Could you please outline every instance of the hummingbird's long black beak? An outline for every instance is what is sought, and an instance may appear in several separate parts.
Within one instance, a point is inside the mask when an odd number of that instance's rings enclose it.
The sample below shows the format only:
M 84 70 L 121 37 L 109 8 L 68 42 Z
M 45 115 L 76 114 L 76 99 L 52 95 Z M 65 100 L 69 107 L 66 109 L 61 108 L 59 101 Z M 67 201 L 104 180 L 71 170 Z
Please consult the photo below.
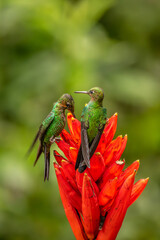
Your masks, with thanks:
M 88 94 L 88 91 L 76 91 L 73 93 L 77 93 Z

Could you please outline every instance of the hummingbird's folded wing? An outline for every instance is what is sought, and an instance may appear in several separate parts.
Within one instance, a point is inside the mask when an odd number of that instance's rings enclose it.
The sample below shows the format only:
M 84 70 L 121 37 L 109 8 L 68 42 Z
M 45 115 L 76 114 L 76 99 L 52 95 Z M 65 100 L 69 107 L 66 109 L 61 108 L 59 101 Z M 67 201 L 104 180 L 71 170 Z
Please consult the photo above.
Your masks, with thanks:
M 89 144 L 87 132 L 87 128 L 85 122 L 82 121 L 81 124 L 81 139 L 82 153 L 84 161 L 86 164 L 89 169 L 90 167 L 90 157 L 89 148 Z
M 89 146 L 87 131 L 87 128 L 85 124 L 85 122 L 81 121 L 81 143 L 78 154 L 75 166 L 75 171 L 80 166 L 82 162 L 85 162 L 86 166 L 90 168 L 90 163 Z
M 53 121 L 54 119 L 54 114 L 55 113 L 51 112 L 50 113 L 45 119 L 40 126 L 38 131 L 28 151 L 26 155 L 28 156 L 31 152 L 34 146 L 38 139 L 39 138 L 42 142 L 46 132 Z M 36 160 L 34 164 L 35 165 L 38 159 L 36 157 Z
M 51 112 L 50 113 L 45 119 L 42 123 L 39 129 L 40 132 L 38 138 L 39 136 L 40 142 L 40 143 L 37 154 L 36 159 L 34 163 L 34 167 L 35 166 L 40 156 L 43 151 L 43 141 L 46 133 L 51 124 L 53 123 L 54 119 L 54 114 L 55 113 Z M 48 160 L 46 160 L 48 157 L 47 158 L 48 154 L 47 152 L 47 155 L 45 155 L 45 165 L 46 163 L 47 165 L 45 168 L 45 171 L 46 175 L 45 180 L 47 176 L 47 180 L 49 176 L 49 172 L 48 171 L 50 170 L 47 170 L 48 168 L 48 162 L 50 162 L 50 159 Z M 49 157 L 50 158 L 50 155 Z
M 49 176 L 50 162 L 50 150 L 49 152 L 45 143 L 44 148 L 45 162 L 45 167 L 44 178 L 44 182 L 46 179 L 49 180 Z
M 104 123 L 102 126 L 103 127 L 99 129 L 97 134 L 92 143 L 90 147 L 90 159 L 92 157 L 97 147 L 99 142 L 104 129 L 105 125 Z
M 90 147 L 90 158 L 92 157 L 97 147 L 99 142 L 105 126 L 106 125 L 107 115 L 107 110 L 106 108 L 102 108 L 102 111 L 103 113 L 100 118 L 99 121 L 100 122 L 97 135 L 95 137 Z
M 46 118 L 45 118 L 40 127 L 40 139 L 44 140 L 43 139 L 48 129 L 54 120 L 55 116 L 56 115 L 52 112 L 50 112 Z
M 79 150 L 78 155 L 76 160 L 75 169 L 75 170 L 79 168 L 79 165 L 81 161 L 82 157 L 82 147 L 81 144 Z

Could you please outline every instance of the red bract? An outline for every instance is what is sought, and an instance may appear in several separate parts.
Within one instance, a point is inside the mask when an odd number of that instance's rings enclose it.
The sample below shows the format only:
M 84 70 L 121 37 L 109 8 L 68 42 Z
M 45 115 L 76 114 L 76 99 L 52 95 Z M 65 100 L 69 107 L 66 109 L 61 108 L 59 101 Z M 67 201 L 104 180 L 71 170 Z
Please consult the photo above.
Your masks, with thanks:
M 58 182 L 60 194 L 66 215 L 77 240 L 114 240 L 116 237 L 123 222 L 127 209 L 141 194 L 148 182 L 148 178 L 139 180 L 135 185 L 134 183 L 135 174 L 139 167 L 139 160 L 134 162 L 124 170 L 125 160 L 121 161 L 120 158 L 125 148 L 127 141 L 127 134 L 124 137 L 120 136 L 113 140 L 117 125 L 117 113 L 108 119 L 99 143 L 95 152 L 90 160 L 90 169 L 86 169 L 82 174 L 75 170 L 75 164 L 81 140 L 80 137 L 80 122 L 69 113 L 67 118 L 70 134 L 64 129 L 61 134 L 61 139 L 56 142 L 61 151 L 63 151 L 65 157 L 61 156 L 57 151 L 54 151 L 54 156 L 57 161 L 54 165 Z

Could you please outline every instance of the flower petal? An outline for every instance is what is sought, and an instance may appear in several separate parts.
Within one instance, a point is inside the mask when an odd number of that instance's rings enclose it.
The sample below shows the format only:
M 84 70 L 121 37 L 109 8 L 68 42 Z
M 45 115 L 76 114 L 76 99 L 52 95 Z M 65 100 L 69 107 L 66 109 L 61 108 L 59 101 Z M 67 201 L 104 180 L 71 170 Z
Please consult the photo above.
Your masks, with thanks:
M 107 122 L 104 130 L 99 143 L 97 149 L 98 152 L 102 152 L 100 153 L 103 154 L 107 146 L 113 138 L 116 131 L 117 125 L 117 118 L 118 114 L 116 112 L 112 117 L 108 119 L 108 122 Z
M 113 163 L 110 167 L 106 167 L 104 173 L 101 178 L 98 182 L 98 186 L 101 190 L 103 188 L 106 183 L 109 179 L 114 179 L 114 178 L 119 176 L 125 164 L 125 163 L 124 159 L 123 161 L 117 161 Z
M 92 185 L 91 180 L 85 172 L 83 179 L 82 198 L 82 213 L 84 221 L 84 226 L 86 234 L 88 238 L 88 239 L 93 240 L 96 236 L 98 233 L 100 218 L 100 211 L 96 194 Z
M 145 188 L 148 182 L 149 178 L 145 178 L 147 179 L 141 179 L 134 184 L 132 190 L 129 203 L 129 206 L 134 203 L 141 194 Z
M 79 191 L 82 193 L 82 188 L 84 175 L 86 172 L 89 177 L 90 177 L 93 188 L 94 186 L 94 190 L 96 193 L 98 197 L 99 193 L 99 190 L 97 185 L 92 178 L 89 173 L 88 169 L 86 169 L 83 173 L 79 173 L 77 169 L 76 174 L 76 180 Z
M 60 136 L 62 139 L 64 141 L 68 144 L 73 147 L 76 147 L 76 144 L 73 140 L 70 134 L 64 129 L 63 129 L 60 135 Z
M 69 163 L 68 161 L 62 160 L 62 167 L 61 171 L 63 171 L 64 175 L 71 185 L 76 191 L 79 191 L 77 186 L 76 184 L 75 169 L 73 165 L 74 164 Z
M 58 146 L 61 150 L 61 152 L 62 150 L 64 154 L 69 161 L 70 161 L 69 153 L 69 149 L 71 147 L 63 140 L 57 140 L 55 141 Z
M 117 150 L 114 154 L 114 158 L 113 156 L 112 162 L 113 162 L 120 159 L 121 156 L 125 149 L 127 141 L 127 135 L 125 135 L 124 138 L 122 138 L 121 146 L 118 151 Z
M 105 169 L 105 165 L 104 160 L 100 152 L 95 152 L 90 161 L 90 168 L 88 170 L 94 181 L 96 182 L 100 177 L 104 171 Z
M 58 179 L 60 179 L 57 177 L 61 199 L 63 204 L 66 215 L 71 227 L 74 234 L 77 240 L 87 240 L 87 237 L 86 237 L 79 217 L 76 210 L 72 207 L 68 198 L 65 193 L 64 188 L 62 188 L 62 187 Z M 56 176 L 61 175 L 61 173 L 59 169 L 58 169 L 55 164 L 55 168 Z
M 120 190 L 112 206 L 107 215 L 102 229 L 99 233 L 97 237 L 97 240 L 114 240 L 116 237 L 122 224 L 124 218 L 128 207 L 129 202 L 133 184 L 135 176 L 135 170 L 125 181 L 120 189 Z
M 80 145 L 81 127 L 81 125 L 80 120 L 79 122 L 76 118 L 75 119 L 71 113 L 68 113 L 67 116 L 67 120 L 69 129 L 72 137 L 75 142 Z
M 78 153 L 78 149 L 73 147 L 70 147 L 69 150 L 69 154 L 71 162 L 75 165 L 77 158 Z
M 123 139 L 121 134 L 120 136 L 119 136 L 109 144 L 103 155 L 105 163 L 105 165 L 109 165 L 113 163 L 114 161 L 119 160 L 125 148 L 127 140 L 127 135 L 123 136 L 125 137 Z
M 110 200 L 105 206 L 101 206 L 100 209 L 101 214 L 104 218 L 106 214 L 108 211 L 109 211 L 112 206 L 113 203 L 115 199 L 114 198 Z
M 99 204 L 100 206 L 104 206 L 114 197 L 116 193 L 117 185 L 118 178 L 116 176 L 114 179 L 110 180 L 108 180 L 100 192 L 98 198 Z
M 60 187 L 64 189 L 63 190 L 66 196 L 68 197 L 70 204 L 80 212 L 82 211 L 82 205 L 81 198 L 80 194 L 79 194 L 74 190 L 70 184 L 64 177 L 62 174 L 57 174 L 57 180 Z M 61 171 L 61 170 L 56 163 L 54 163 L 54 166 L 57 170 L 58 168 L 60 173 Z
M 59 165 L 61 166 L 61 162 L 62 160 L 66 160 L 67 161 L 64 157 L 59 154 L 55 149 L 53 152 L 53 153 L 56 160 Z
M 141 161 L 137 160 L 135 161 L 121 173 L 118 180 L 118 187 L 120 187 L 128 176 L 132 174 L 133 170 L 136 170 L 137 171 L 139 167 L 140 163 L 140 162 Z

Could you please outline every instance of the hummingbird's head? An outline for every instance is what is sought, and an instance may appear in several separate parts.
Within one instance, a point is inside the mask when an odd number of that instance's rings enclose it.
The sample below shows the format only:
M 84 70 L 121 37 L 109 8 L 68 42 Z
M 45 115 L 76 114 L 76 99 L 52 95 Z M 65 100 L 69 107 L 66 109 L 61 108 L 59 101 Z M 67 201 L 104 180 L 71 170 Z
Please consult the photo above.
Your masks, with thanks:
M 102 89 L 98 87 L 93 87 L 95 88 L 92 88 L 88 91 L 77 91 L 74 93 L 81 93 L 88 94 L 91 98 L 91 100 L 96 101 L 102 102 L 104 97 L 104 94 Z
M 62 104 L 64 109 L 66 109 L 70 112 L 71 112 L 74 117 L 75 117 L 74 110 L 74 101 L 71 95 L 69 94 L 63 94 L 61 98 L 60 99 L 61 104 Z

